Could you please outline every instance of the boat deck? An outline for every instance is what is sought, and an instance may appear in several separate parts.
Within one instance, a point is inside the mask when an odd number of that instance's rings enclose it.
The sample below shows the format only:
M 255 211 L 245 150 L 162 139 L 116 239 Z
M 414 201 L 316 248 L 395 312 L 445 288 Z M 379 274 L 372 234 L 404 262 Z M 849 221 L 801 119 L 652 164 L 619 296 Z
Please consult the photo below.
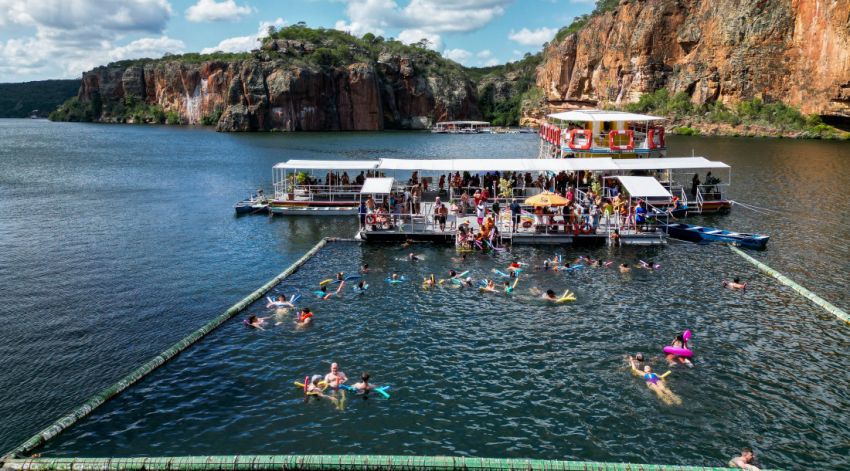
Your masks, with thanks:
M 513 230 L 509 210 L 502 210 L 497 225 L 501 242 L 505 244 L 528 245 L 579 245 L 584 246 L 603 245 L 611 242 L 610 234 L 619 229 L 621 245 L 662 245 L 667 243 L 668 236 L 661 227 L 646 227 L 641 231 L 619 225 L 613 220 L 609 221 L 601 220 L 595 233 L 587 234 L 577 234 L 573 231 L 565 232 L 563 223 L 560 216 L 555 217 L 556 221 L 548 225 L 532 225 L 528 227 L 519 226 Z M 407 215 L 390 215 L 386 225 L 365 225 L 360 228 L 357 235 L 362 240 L 372 242 L 401 242 L 408 240 L 441 243 L 454 243 L 458 227 L 466 222 L 476 232 L 479 226 L 475 215 L 448 215 L 444 231 L 434 222 L 432 203 L 422 203 L 421 214 Z

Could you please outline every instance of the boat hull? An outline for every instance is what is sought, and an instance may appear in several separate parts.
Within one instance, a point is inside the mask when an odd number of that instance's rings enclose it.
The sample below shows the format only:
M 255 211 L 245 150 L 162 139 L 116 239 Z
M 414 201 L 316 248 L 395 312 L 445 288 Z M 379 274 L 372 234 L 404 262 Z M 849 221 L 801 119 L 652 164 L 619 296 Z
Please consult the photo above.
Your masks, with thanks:
M 744 247 L 760 250 L 765 249 L 769 240 L 769 236 L 757 234 L 740 233 L 708 227 L 685 224 L 669 224 L 665 227 L 670 237 L 691 242 L 722 242 Z
M 314 201 L 308 202 L 294 202 L 288 201 L 284 203 L 272 203 L 269 208 L 272 214 L 279 215 L 318 216 L 340 216 L 357 215 L 359 206 L 357 202 L 318 202 Z

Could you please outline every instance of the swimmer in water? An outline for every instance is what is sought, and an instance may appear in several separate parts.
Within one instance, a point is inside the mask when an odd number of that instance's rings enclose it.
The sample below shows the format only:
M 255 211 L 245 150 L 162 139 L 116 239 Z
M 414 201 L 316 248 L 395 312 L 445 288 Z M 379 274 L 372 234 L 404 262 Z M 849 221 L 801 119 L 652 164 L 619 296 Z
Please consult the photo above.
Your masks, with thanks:
M 271 301 L 267 304 L 266 308 L 273 308 L 296 307 L 290 302 L 286 301 L 286 297 L 280 294 L 275 301 Z
M 746 289 L 747 285 L 747 283 L 741 283 L 739 277 L 735 277 L 732 282 L 729 282 L 724 280 L 723 282 L 723 286 L 732 289 L 742 290 Z
M 367 264 L 363 264 L 360 271 L 365 274 L 365 273 L 369 273 L 369 265 Z
M 391 280 L 400 280 L 400 278 L 398 274 L 394 272 L 391 276 Z
M 669 365 L 673 366 L 677 362 L 685 365 L 692 368 L 694 366 L 692 362 L 687 358 L 677 355 L 671 354 L 667 354 L 666 357 Z M 687 341 L 685 341 L 683 335 L 679 334 L 674 339 L 671 343 L 671 346 L 679 348 L 683 348 L 688 349 Z
M 258 317 L 255 315 L 251 315 L 246 321 L 246 325 L 260 330 L 266 330 L 262 326 L 264 325 L 267 318 L 269 317 Z
M 339 370 L 338 364 L 335 362 L 331 364 L 329 373 L 325 375 L 324 380 L 328 386 L 336 390 L 339 389 L 340 385 L 348 381 L 347 376 L 343 372 Z
M 481 290 L 483 291 L 492 292 L 496 292 L 496 287 L 494 281 L 490 280 L 487 280 L 486 286 L 482 287 Z
M 623 263 L 619 265 L 619 271 L 622 273 L 628 273 L 632 270 L 631 269 L 627 263 Z
M 639 267 L 648 270 L 656 270 L 662 267 L 658 264 L 656 264 L 651 260 L 647 262 L 641 261 Z
M 534 296 L 547 301 L 557 301 L 557 297 L 554 291 L 550 289 L 545 292 L 541 292 L 538 288 L 533 288 L 530 290 Z
M 412 239 L 406 239 L 406 241 L 402 244 L 402 248 L 409 248 L 413 241 Z
M 550 268 L 550 261 L 547 259 L 545 259 L 543 263 L 542 270 L 544 271 L 548 271 Z
M 450 269 L 448 275 L 449 279 L 453 279 L 457 277 L 457 273 L 454 269 Z
M 748 447 L 744 447 L 742 451 L 740 456 L 734 457 L 729 461 L 728 466 L 731 468 L 738 468 L 751 471 L 760 471 L 760 468 L 754 465 L 755 459 L 752 449 Z
M 521 267 L 520 263 L 516 262 L 512 262 L 506 269 L 507 272 L 512 274 L 515 271 L 521 271 Z
M 299 313 L 296 322 L 297 327 L 302 328 L 308 327 L 308 326 L 312 325 L 312 320 L 313 314 L 308 307 L 304 307 Z
M 319 299 L 325 300 L 329 299 L 334 293 L 329 293 L 327 290 L 327 285 L 323 285 L 320 289 L 316 294 Z
M 630 357 L 629 361 L 632 371 L 639 376 L 642 376 L 648 388 L 652 390 L 661 400 L 667 404 L 680 404 L 682 403 L 681 399 L 666 387 L 663 378 L 654 373 L 649 365 L 644 365 L 642 370 L 637 367 L 636 359 Z
M 627 355 L 626 359 L 632 364 L 633 368 L 639 371 L 642 371 L 645 365 L 645 361 L 643 353 L 638 352 L 634 357 L 633 357 Z
M 337 404 L 337 400 L 335 397 L 326 395 L 324 393 L 324 389 L 321 385 L 323 379 L 322 375 L 316 375 L 312 376 L 311 380 L 307 387 L 305 391 L 305 402 L 312 396 L 319 400 L 323 398 L 326 398 L 330 400 L 335 404 Z
M 338 272 L 336 276 L 336 281 L 340 281 L 341 282 L 345 280 L 344 272 Z
M 363 395 L 364 399 L 368 398 L 368 393 L 373 390 L 377 389 L 377 387 L 369 383 L 370 377 L 369 372 L 363 372 L 361 375 L 361 381 L 353 385 L 354 390 L 359 393 Z
M 366 284 L 365 280 L 360 280 L 362 281 L 359 281 L 356 288 L 362 294 L 366 289 Z
M 423 281 L 423 288 L 427 288 L 436 286 L 437 282 L 437 281 L 434 274 L 431 274 L 430 276 Z
M 421 260 L 420 259 L 418 256 L 411 252 L 408 256 L 408 260 L 412 262 L 417 261 Z

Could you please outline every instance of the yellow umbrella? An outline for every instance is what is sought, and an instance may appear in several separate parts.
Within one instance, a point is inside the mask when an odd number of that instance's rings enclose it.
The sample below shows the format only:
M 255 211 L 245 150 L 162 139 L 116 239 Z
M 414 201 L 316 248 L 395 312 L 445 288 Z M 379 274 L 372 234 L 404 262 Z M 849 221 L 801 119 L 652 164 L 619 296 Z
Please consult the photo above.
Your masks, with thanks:
M 554 193 L 550 192 L 544 192 L 525 199 L 525 205 L 540 206 L 564 206 L 568 204 L 569 200 Z

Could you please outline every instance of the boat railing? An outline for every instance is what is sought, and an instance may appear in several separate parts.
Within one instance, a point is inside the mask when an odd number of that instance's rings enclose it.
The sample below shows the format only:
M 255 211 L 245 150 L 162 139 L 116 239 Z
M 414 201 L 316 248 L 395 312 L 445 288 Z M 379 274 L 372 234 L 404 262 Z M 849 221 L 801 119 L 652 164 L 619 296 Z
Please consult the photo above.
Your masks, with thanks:
M 432 210 L 433 203 L 421 203 L 420 212 L 375 212 L 359 213 L 360 229 L 369 232 L 397 232 L 401 233 L 408 232 L 441 232 L 437 219 Z M 457 227 L 457 215 L 449 214 L 446 219 L 444 232 L 453 232 Z
M 319 199 L 323 201 L 352 201 L 358 198 L 362 185 L 328 185 L 324 184 L 306 185 L 296 185 L 292 186 L 286 183 L 275 185 L 275 199 L 290 201 L 313 201 Z

